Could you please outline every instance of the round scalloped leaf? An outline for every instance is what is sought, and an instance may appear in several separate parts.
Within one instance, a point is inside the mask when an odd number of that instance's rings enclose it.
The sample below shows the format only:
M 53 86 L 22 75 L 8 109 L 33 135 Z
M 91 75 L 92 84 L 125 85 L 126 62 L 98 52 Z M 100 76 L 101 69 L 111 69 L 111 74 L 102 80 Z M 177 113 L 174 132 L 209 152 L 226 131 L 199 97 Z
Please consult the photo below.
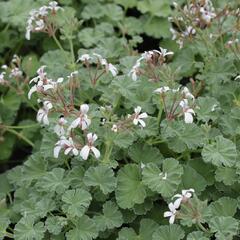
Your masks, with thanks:
M 209 224 L 211 232 L 216 234 L 215 235 L 216 239 L 221 240 L 232 239 L 233 237 L 234 236 L 238 234 L 238 230 L 239 224 L 238 220 L 232 217 L 226 217 L 220 216 L 222 217 L 215 217 L 211 218 Z
M 65 177 L 65 170 L 62 168 L 54 168 L 51 172 L 47 172 L 43 177 L 39 178 L 39 179 L 36 184 L 36 187 L 42 190 L 43 191 L 50 192 L 54 192 L 54 191 L 60 194 L 64 192 L 68 187 L 69 185 L 68 181 Z
M 134 162 L 139 163 L 143 163 L 145 164 L 153 162 L 159 164 L 162 162 L 163 157 L 158 148 L 147 145 L 145 144 L 139 143 L 137 144 L 133 144 L 135 145 L 131 146 L 128 152 L 129 155 Z
M 110 229 L 117 228 L 121 226 L 123 222 L 123 218 L 122 214 L 119 210 L 116 204 L 110 201 L 107 201 L 103 206 L 103 215 L 97 216 L 94 217 L 94 221 L 98 223 L 97 224 L 99 228 L 100 231 L 105 231 L 106 229 Z
M 115 190 L 116 186 L 116 178 L 114 177 L 114 173 L 112 169 L 111 169 L 106 166 L 98 166 L 96 167 L 90 167 L 85 173 L 83 181 L 88 186 L 98 186 L 104 194 L 110 193 L 111 192 Z
M 68 232 L 66 234 L 66 240 L 90 240 L 95 239 L 98 235 L 98 230 L 97 230 L 95 222 L 90 218 L 87 216 L 85 215 L 80 218 L 78 218 L 74 228 Z
M 116 199 L 119 206 L 124 209 L 128 208 L 132 208 L 135 204 L 139 204 L 143 203 L 146 196 L 146 193 L 144 185 L 142 183 L 141 178 L 141 174 L 140 170 L 138 166 L 134 164 L 128 164 L 119 170 L 117 178 L 117 188 L 115 192 L 116 196 Z
M 183 173 L 183 169 L 181 165 L 178 162 L 178 161 L 172 158 L 168 158 L 170 159 L 165 159 L 163 162 L 162 171 L 160 170 L 156 164 L 152 163 L 146 165 L 143 169 L 143 183 L 147 186 L 153 191 L 160 193 L 163 197 L 168 197 L 172 196 L 177 189 L 181 181 L 181 177 Z
M 210 209 L 211 215 L 212 216 L 222 216 L 226 217 L 229 216 L 233 217 L 235 214 L 237 210 L 237 200 L 227 197 L 222 197 L 216 201 L 211 203 L 208 208 Z
M 199 231 L 194 231 L 196 232 L 193 232 L 189 234 L 188 233 L 187 240 L 209 240 L 209 238 L 205 236 L 203 232 Z
M 24 217 L 26 218 L 21 218 L 19 222 L 16 225 L 14 229 L 14 239 L 19 240 L 40 240 L 44 238 L 45 227 L 44 226 L 43 222 L 34 223 L 34 222 L 33 218 L 29 217 Z
M 152 240 L 180 240 L 184 238 L 184 232 L 180 226 L 175 224 L 171 224 L 173 225 L 163 225 L 158 228 L 153 234 L 153 236 Z
M 202 156 L 204 161 L 208 163 L 209 162 L 217 166 L 222 166 L 222 164 L 228 167 L 232 167 L 236 162 L 237 154 L 236 146 L 231 140 L 227 139 L 222 136 L 216 136 L 215 141 L 209 144 L 205 145 L 202 151 Z
M 45 225 L 48 231 L 54 235 L 56 235 L 60 234 L 63 227 L 67 225 L 67 219 L 65 217 L 57 216 L 50 216 L 50 218 L 49 216 L 45 222 Z
M 234 184 L 237 180 L 238 182 L 238 175 L 236 171 L 236 169 L 228 167 L 218 167 L 216 171 L 215 172 L 215 177 L 216 181 L 221 182 L 225 183 L 224 184 L 229 186 Z
M 63 212 L 73 217 L 77 216 L 80 217 L 84 214 L 86 210 L 89 206 L 91 202 L 92 198 L 90 193 L 83 189 L 77 189 L 73 190 L 69 190 L 64 193 L 62 197 L 62 200 L 65 204 L 62 206 Z
M 119 231 L 117 240 L 135 240 L 139 239 L 137 235 L 133 229 L 132 228 L 128 228 L 127 227 L 123 228 Z

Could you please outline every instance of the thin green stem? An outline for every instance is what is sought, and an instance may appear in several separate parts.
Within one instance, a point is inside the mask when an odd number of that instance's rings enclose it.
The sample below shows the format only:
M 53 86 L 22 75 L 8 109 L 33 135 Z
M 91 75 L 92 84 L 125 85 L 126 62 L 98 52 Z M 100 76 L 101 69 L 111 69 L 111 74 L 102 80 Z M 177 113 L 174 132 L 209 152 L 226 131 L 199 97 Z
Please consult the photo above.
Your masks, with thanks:
M 59 49 L 63 51 L 65 55 L 65 52 L 61 44 L 58 39 L 57 39 L 55 34 L 52 35 L 52 36 L 56 44 L 59 48 Z
M 39 126 L 39 124 L 32 124 L 30 125 L 16 126 L 9 126 L 5 125 L 4 127 L 8 128 L 9 129 L 22 129 L 31 128 Z
M 74 71 L 75 69 L 75 58 L 73 46 L 72 38 L 68 38 L 69 43 L 70 47 L 72 62 L 72 63 L 74 67 Z
M 34 147 L 34 143 L 26 137 L 20 133 L 13 129 L 6 128 L 6 132 L 7 131 L 15 135 L 27 143 L 31 146 Z

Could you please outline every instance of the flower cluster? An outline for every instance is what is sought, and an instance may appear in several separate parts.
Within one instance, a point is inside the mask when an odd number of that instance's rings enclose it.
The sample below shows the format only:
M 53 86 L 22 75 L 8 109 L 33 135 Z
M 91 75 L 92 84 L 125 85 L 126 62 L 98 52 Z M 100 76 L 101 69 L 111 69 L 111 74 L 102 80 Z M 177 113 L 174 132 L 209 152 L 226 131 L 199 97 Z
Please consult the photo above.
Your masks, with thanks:
M 141 67 L 141 62 L 144 61 L 147 65 L 147 67 L 153 70 L 156 67 L 163 64 L 166 59 L 166 56 L 169 56 L 174 54 L 172 51 L 168 52 L 167 49 L 161 48 L 160 46 L 160 51 L 158 50 L 145 51 L 141 56 L 136 62 L 134 66 L 132 68 L 129 73 L 129 75 L 132 79 L 132 80 L 136 81 L 140 75 L 144 75 L 146 74 L 148 75 L 149 73 L 145 71 Z M 152 80 L 156 80 L 156 76 L 150 75 L 149 74 L 149 78 Z
M 108 62 L 108 61 L 99 54 L 95 53 L 91 54 L 93 55 L 85 54 L 81 55 L 78 59 L 77 61 L 83 62 L 88 68 L 90 66 L 88 65 L 92 63 L 97 64 L 97 70 L 100 66 L 103 67 L 105 73 L 106 71 L 106 73 L 110 72 L 114 78 L 118 74 L 118 70 L 117 69 L 113 64 L 109 63 Z
M 168 204 L 169 211 L 164 212 L 164 217 L 169 217 L 169 223 L 172 224 L 173 224 L 178 213 L 178 209 L 180 208 L 181 204 L 186 204 L 192 196 L 195 191 L 193 190 L 195 189 L 190 189 L 186 190 L 182 190 L 181 194 L 177 194 L 173 196 L 173 200 L 174 198 L 176 199 L 175 201 Z
M 160 95 L 161 100 L 163 104 L 164 110 L 166 114 L 167 119 L 170 120 L 174 119 L 179 116 L 183 115 L 185 123 L 192 123 L 193 121 L 193 115 L 195 115 L 193 108 L 189 105 L 189 101 L 191 101 L 194 103 L 195 98 L 192 93 L 191 93 L 187 87 L 184 87 L 175 89 L 171 89 L 167 86 L 163 86 L 153 91 L 156 93 Z M 178 111 L 179 109 L 180 107 L 180 112 Z
M 30 99 L 33 93 L 36 92 L 40 93 L 44 93 L 50 89 L 55 89 L 57 86 L 57 84 L 63 82 L 64 79 L 62 78 L 58 78 L 57 81 L 53 81 L 53 80 L 48 78 L 47 75 L 47 73 L 45 71 L 46 66 L 42 66 L 37 70 L 38 76 L 34 78 L 30 81 L 30 84 L 34 82 L 35 84 L 33 85 L 28 93 L 28 98 Z
M 212 3 L 210 0 L 204 0 L 202 1 L 193 1 L 189 4 L 184 6 L 183 9 L 176 3 L 174 3 L 175 8 L 180 12 L 181 16 L 174 17 L 170 17 L 169 20 L 174 23 L 175 28 L 171 28 L 170 31 L 171 31 L 173 36 L 172 38 L 173 40 L 177 40 L 177 42 L 182 49 L 184 42 L 185 39 L 192 39 L 192 38 L 196 33 L 196 28 L 198 28 L 202 29 L 210 25 L 212 21 L 217 15 Z
M 111 129 L 113 132 L 117 132 L 120 130 L 124 130 L 130 128 L 132 124 L 137 126 L 138 125 L 142 128 L 146 127 L 146 123 L 145 123 L 144 119 L 148 118 L 148 114 L 145 112 L 141 113 L 142 108 L 140 106 L 136 106 L 138 107 L 134 108 L 134 113 L 131 115 L 130 113 L 127 118 L 119 121 L 117 123 L 113 124 Z
M 51 36 L 56 30 L 54 26 L 50 21 L 49 23 L 49 18 L 50 14 L 52 16 L 56 15 L 57 11 L 61 10 L 63 9 L 57 5 L 59 4 L 55 1 L 51 1 L 48 6 L 43 6 L 41 7 L 37 10 L 35 9 L 30 12 L 30 15 L 27 21 L 26 33 L 25 36 L 27 40 L 30 40 L 30 36 L 31 32 L 45 32 L 49 34 Z

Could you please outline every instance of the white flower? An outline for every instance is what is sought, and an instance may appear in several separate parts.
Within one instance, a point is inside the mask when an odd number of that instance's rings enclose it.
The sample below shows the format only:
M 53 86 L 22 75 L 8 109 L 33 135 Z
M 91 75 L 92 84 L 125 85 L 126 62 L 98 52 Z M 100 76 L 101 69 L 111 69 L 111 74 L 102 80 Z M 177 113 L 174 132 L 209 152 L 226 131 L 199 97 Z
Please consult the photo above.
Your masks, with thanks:
M 91 120 L 88 118 L 87 113 L 89 110 L 89 106 L 86 104 L 82 104 L 80 107 L 80 112 L 78 118 L 73 121 L 70 126 L 69 129 L 70 131 L 72 128 L 76 128 L 79 127 L 83 130 L 87 129 L 90 124 L 91 124 Z
M 138 125 L 139 122 L 141 126 L 144 127 L 146 126 L 145 122 L 141 119 L 144 119 L 148 117 L 148 116 L 146 112 L 140 114 L 141 110 L 141 107 L 139 106 L 134 109 L 135 113 L 134 117 L 133 122 L 134 125 Z
M 139 72 L 140 65 L 140 61 L 137 61 L 136 63 L 132 68 L 128 75 L 131 76 L 132 80 L 135 81 L 137 80 Z
M 189 108 L 187 99 L 184 99 L 178 104 L 182 107 L 184 115 L 184 119 L 185 123 L 193 123 L 193 115 L 195 115 L 195 113 L 193 109 Z
M 58 80 L 56 81 L 52 81 L 52 79 L 48 79 L 46 76 L 47 74 L 44 70 L 46 66 L 42 66 L 37 70 L 38 76 L 34 78 L 29 82 L 30 84 L 33 82 L 35 83 L 31 88 L 29 91 L 28 96 L 29 100 L 34 92 L 45 92 L 50 89 L 54 89 L 57 85 L 57 84 L 62 82 L 63 80 L 63 78 L 58 78 Z
M 53 107 L 51 102 L 49 101 L 44 101 L 43 103 L 43 107 L 38 110 L 37 116 L 37 120 L 39 123 L 43 123 L 45 125 L 49 125 L 48 114 L 50 109 L 52 109 L 52 107 Z
M 115 124 L 114 123 L 111 129 L 113 132 L 117 132 L 118 130 L 118 126 Z
M 193 35 L 197 32 L 196 31 L 192 26 L 188 26 L 184 32 L 183 31 L 183 35 L 187 37 L 187 36 L 192 35 Z
M 58 2 L 54 1 L 50 1 L 52 2 L 49 2 L 49 7 L 48 7 L 51 11 L 56 12 L 61 9 L 62 10 L 64 9 L 58 6 Z
M 21 77 L 23 73 L 19 68 L 16 67 L 12 69 L 10 75 L 9 73 L 9 77 L 17 77 L 15 78 Z
M 174 53 L 170 51 L 168 53 L 168 50 L 160 47 L 160 51 L 161 51 L 160 55 L 162 55 L 164 57 L 168 55 L 173 55 Z
M 34 30 L 36 31 L 40 31 L 44 29 L 45 28 L 45 24 L 43 20 L 41 19 L 35 22 L 36 25 Z
M 175 203 L 169 203 L 169 204 L 168 206 L 170 211 L 168 211 L 164 212 L 164 217 L 169 217 L 169 223 L 172 224 L 174 223 L 177 212 L 177 205 L 176 207 Z
M 64 151 L 64 154 L 67 155 L 71 152 L 74 153 L 72 154 L 76 156 L 80 153 L 79 152 L 75 145 L 74 144 L 74 143 L 71 137 L 68 139 L 66 139 L 63 135 L 60 140 L 55 144 L 54 153 L 54 157 L 57 158 L 58 158 L 60 152 L 63 147 Z
M 94 143 L 97 139 L 97 135 L 92 133 L 88 133 L 87 136 L 88 143 L 82 148 L 80 152 L 80 156 L 85 160 L 87 160 L 87 159 L 89 155 L 90 151 L 92 151 L 96 158 L 99 158 L 100 156 L 100 152 L 97 148 L 93 146 Z
M 158 93 L 161 94 L 166 92 L 170 90 L 171 89 L 167 86 L 163 86 L 165 87 L 156 88 L 158 89 L 154 90 L 154 93 Z
M 5 70 L 9 67 L 5 64 L 0 67 Z
M 81 61 L 86 62 L 90 60 L 91 60 L 92 57 L 88 54 L 84 54 L 80 56 L 77 61 Z
M 177 208 L 179 208 L 180 205 L 183 201 L 183 203 L 189 201 L 187 200 L 191 198 L 193 193 L 195 192 L 194 189 L 190 188 L 192 189 L 184 190 L 182 190 L 181 194 L 177 194 L 173 196 L 173 198 L 177 198 L 174 203 L 174 206 Z
M 4 76 L 6 73 L 7 72 L 3 72 L 1 73 L 0 74 L 0 84 L 4 84 L 6 82 L 4 78 Z
M 110 63 L 109 63 L 107 67 L 108 71 L 110 71 L 113 76 L 115 77 L 117 75 L 118 71 L 116 67 Z
M 195 98 L 190 92 L 188 88 L 187 87 L 183 87 L 182 91 L 180 92 L 187 98 L 189 98 L 194 100 Z
M 64 125 L 67 123 L 67 119 L 66 121 L 64 117 L 60 117 L 58 121 L 58 123 L 56 126 L 55 124 L 54 131 L 58 136 L 63 136 L 65 133 Z

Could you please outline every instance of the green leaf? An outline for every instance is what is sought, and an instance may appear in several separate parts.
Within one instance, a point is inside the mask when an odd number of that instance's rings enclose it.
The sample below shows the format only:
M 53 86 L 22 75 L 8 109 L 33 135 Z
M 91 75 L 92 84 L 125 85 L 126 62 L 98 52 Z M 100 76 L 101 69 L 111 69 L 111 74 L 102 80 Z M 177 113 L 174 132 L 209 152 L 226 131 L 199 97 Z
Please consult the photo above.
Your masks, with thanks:
M 116 187 L 116 178 L 115 178 L 113 170 L 107 167 L 108 166 L 102 166 L 100 165 L 96 167 L 90 167 L 85 173 L 83 181 L 88 186 L 98 186 L 104 194 L 106 194 L 112 192 Z
M 114 0 L 115 3 L 122 5 L 125 9 L 132 8 L 137 5 L 137 0 Z
M 184 189 L 188 189 L 193 188 L 196 192 L 200 192 L 204 190 L 207 186 L 208 183 L 205 178 L 201 175 L 193 168 L 187 165 L 185 165 L 184 168 L 184 172 L 182 176 L 182 188 Z
M 143 12 L 141 13 L 145 13 L 149 12 L 151 16 L 166 17 L 170 15 L 171 14 L 171 10 L 170 5 L 168 0 L 160 0 L 162 1 L 156 0 L 140 0 L 142 1 L 138 1 L 137 7 L 139 11 Z
M 37 70 L 40 66 L 37 55 L 35 54 L 30 54 L 26 56 L 25 56 L 22 61 L 22 66 L 23 70 L 29 77 L 33 77 L 36 73 Z
M 65 170 L 61 168 L 54 168 L 51 172 L 47 172 L 44 176 L 39 179 L 36 184 L 36 187 L 39 187 L 42 191 L 51 192 L 56 192 L 60 194 L 64 192 L 68 187 L 69 185 L 68 181 L 64 176 Z
M 127 227 L 123 228 L 119 231 L 117 240 L 137 240 L 139 239 L 137 235 L 133 229 L 132 228 L 128 228 Z
M 221 216 L 226 217 L 231 216 L 232 218 L 235 214 L 237 210 L 237 200 L 227 197 L 222 197 L 216 201 L 211 203 L 208 208 L 209 208 L 211 213 L 211 217 L 214 216 Z
M 60 234 L 63 227 L 67 225 L 67 219 L 63 217 L 59 216 L 51 216 L 50 218 L 49 216 L 45 222 L 46 227 L 49 232 L 55 235 L 56 235 Z
M 45 230 L 44 224 L 42 222 L 34 223 L 34 222 L 33 218 L 29 217 L 24 217 L 26 218 L 21 218 L 19 222 L 16 225 L 14 229 L 14 239 L 19 240 L 40 240 L 44 238 L 44 234 Z
M 165 139 L 170 149 L 171 149 L 176 152 L 183 152 L 188 149 L 194 150 L 195 149 L 203 144 L 203 130 L 193 123 L 191 124 L 187 124 L 182 121 L 175 121 L 171 122 L 163 121 L 161 124 L 161 129 L 163 139 Z
M 152 236 L 154 232 L 158 229 L 158 224 L 154 221 L 151 219 L 142 219 L 140 223 L 140 232 L 139 230 L 140 239 L 145 240 L 143 239 L 147 239 L 149 240 L 153 239 Z
M 67 78 L 67 75 L 68 77 L 70 71 L 68 70 L 67 69 L 66 63 L 70 62 L 67 60 L 72 58 L 69 52 L 64 52 L 60 50 L 53 50 L 47 52 L 41 57 L 40 62 L 42 65 L 46 65 L 47 66 L 46 71 L 48 75 L 49 78 L 56 78 L 62 77 Z M 58 59 L 57 61 L 55 60 Z
M 232 217 L 226 217 L 220 216 L 222 217 L 215 217 L 211 218 L 209 224 L 211 232 L 214 233 L 217 239 L 220 240 L 232 239 L 234 235 L 237 235 L 238 231 L 239 224 L 238 220 Z
M 132 208 L 135 204 L 139 204 L 143 203 L 146 196 L 146 193 L 145 188 L 141 181 L 141 174 L 140 170 L 138 166 L 134 164 L 128 164 L 119 170 L 117 178 L 117 188 L 115 192 L 116 196 L 116 199 L 119 206 L 124 209 L 128 208 Z
M 203 160 L 208 163 L 209 162 L 217 166 L 222 166 L 222 164 L 228 167 L 232 167 L 235 164 L 237 155 L 236 146 L 231 140 L 227 139 L 222 136 L 217 136 L 213 142 L 204 146 L 202 153 Z
M 238 176 L 236 170 L 234 168 L 226 167 L 218 167 L 216 171 L 215 172 L 215 177 L 216 181 L 221 182 L 225 183 L 224 184 L 229 186 L 234 184 L 238 179 Z
M 164 225 L 159 227 L 153 234 L 153 239 L 151 240 L 180 240 L 184 238 L 184 232 L 180 226 L 175 224 L 171 224 L 173 225 Z
M 88 217 L 88 216 L 85 215 L 80 218 L 78 218 L 75 224 L 75 228 L 66 233 L 66 239 L 69 240 L 90 240 L 94 239 L 98 236 L 98 232 L 95 224 L 93 220 Z
M 171 37 L 170 28 L 171 25 L 170 24 L 166 18 L 160 17 L 155 17 L 151 18 L 147 15 L 145 15 L 140 18 L 140 19 L 143 25 L 144 32 L 148 35 L 153 37 L 158 38 L 162 37 L 167 38 Z
M 181 165 L 174 159 L 170 158 L 164 160 L 163 163 L 162 172 L 156 164 L 152 163 L 147 164 L 143 169 L 143 183 L 149 187 L 152 191 L 155 191 L 159 193 L 164 197 L 168 197 L 172 196 L 177 189 L 181 181 L 181 177 L 183 173 L 183 169 Z
M 189 234 L 188 233 L 187 240 L 209 240 L 209 238 L 205 236 L 203 232 L 199 231 L 194 231 L 196 232 L 193 232 Z
M 214 98 L 210 97 L 199 97 L 197 100 L 196 105 L 198 106 L 196 109 L 197 119 L 202 121 L 207 122 L 210 120 L 216 121 L 215 120 L 217 119 L 218 115 L 218 110 L 220 109 L 219 105 L 220 106 L 219 102 Z
M 94 217 L 94 221 L 97 221 L 97 225 L 99 226 L 99 230 L 101 231 L 105 231 L 107 229 L 111 229 L 120 227 L 123 223 L 123 218 L 122 214 L 119 210 L 115 203 L 108 201 L 103 206 L 103 215 L 97 216 Z
M 137 143 L 137 144 L 132 145 L 128 151 L 128 153 L 131 159 L 135 162 L 140 164 L 141 163 L 145 164 L 150 163 L 154 163 L 158 164 L 158 165 L 162 163 L 163 157 L 158 148 L 145 144 L 141 143 Z M 144 155 L 143 153 L 144 151 Z
M 64 193 L 62 197 L 62 201 L 66 204 L 63 204 L 62 208 L 64 212 L 72 217 L 78 216 L 79 217 L 83 216 L 86 210 L 89 206 L 91 202 L 92 198 L 90 194 L 90 193 L 83 189 L 77 189 L 73 190 L 69 190 Z
M 0 239 L 4 239 L 4 238 L 6 235 L 6 231 L 10 223 L 11 223 L 9 219 L 4 217 L 1 217 L 0 220 Z

